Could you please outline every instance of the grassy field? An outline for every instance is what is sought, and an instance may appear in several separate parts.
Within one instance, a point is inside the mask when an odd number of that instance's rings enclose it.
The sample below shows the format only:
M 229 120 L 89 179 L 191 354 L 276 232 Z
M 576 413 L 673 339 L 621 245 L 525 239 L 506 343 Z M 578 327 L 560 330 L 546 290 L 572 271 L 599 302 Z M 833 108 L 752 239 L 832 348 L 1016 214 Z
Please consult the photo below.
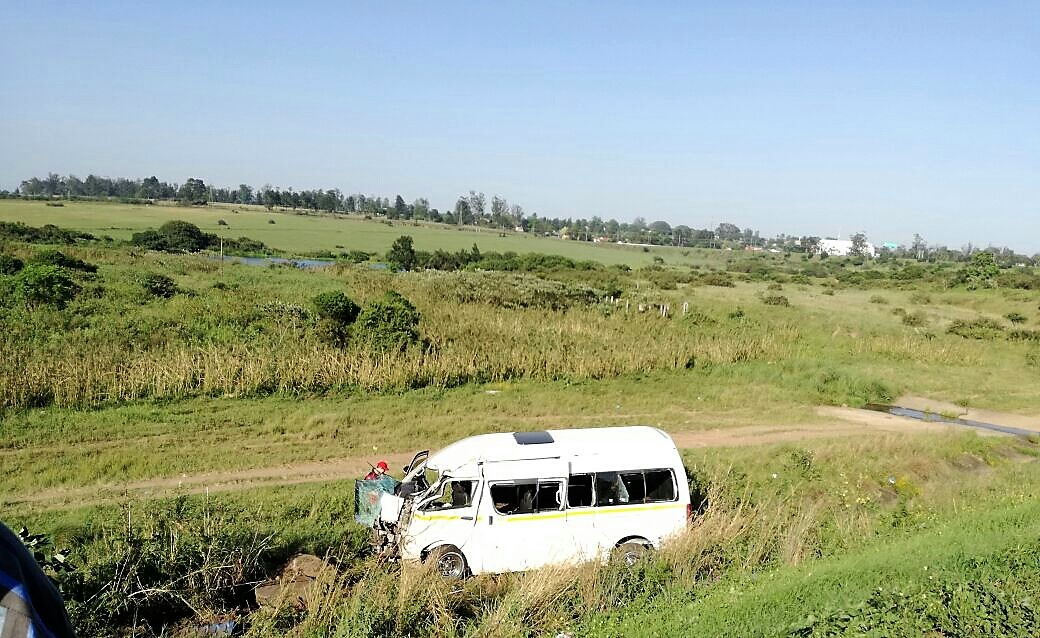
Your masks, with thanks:
M 674 264 L 693 264 L 704 260 L 703 251 L 663 247 L 643 248 L 560 240 L 507 231 L 467 227 L 461 230 L 440 224 L 363 219 L 361 215 L 303 215 L 275 209 L 272 213 L 259 206 L 215 204 L 204 207 L 185 207 L 173 205 L 129 205 L 100 202 L 68 201 L 61 207 L 52 207 L 41 201 L 0 200 L 0 221 L 20 221 L 37 226 L 49 224 L 128 241 L 134 232 L 156 228 L 170 220 L 189 221 L 207 232 L 230 238 L 247 237 L 291 254 L 301 254 L 323 251 L 359 250 L 384 254 L 399 235 L 406 234 L 413 236 L 417 249 L 429 251 L 440 249 L 451 251 L 468 250 L 475 244 L 483 251 L 536 252 L 566 256 L 578 260 L 594 260 L 608 265 L 626 264 L 634 267 L 649 264 L 656 255 Z M 218 225 L 218 220 L 227 221 L 227 226 Z
M 288 605 L 256 611 L 245 621 L 248 635 L 553 636 L 561 630 L 579 635 L 1036 635 L 1037 621 L 1026 601 L 1038 593 L 1040 551 L 1034 495 L 1040 489 L 1040 449 L 1034 441 L 972 434 L 861 430 L 819 412 L 816 407 L 889 402 L 904 393 L 1023 415 L 1040 413 L 1039 290 L 1003 286 L 969 291 L 942 264 L 907 280 L 905 264 L 858 264 L 720 252 L 666 252 L 668 262 L 630 271 L 604 267 L 533 272 L 387 272 L 349 265 L 308 272 L 290 267 L 221 266 L 209 257 L 153 253 L 105 242 L 50 247 L 6 241 L 0 252 L 30 264 L 55 248 L 98 268 L 69 271 L 80 292 L 64 307 L 22 301 L 19 274 L 0 276 L 0 463 L 6 476 L 0 506 L 6 524 L 27 525 L 72 548 L 74 571 L 60 577 L 82 635 L 168 635 L 170 627 L 240 614 L 249 605 L 251 586 L 301 550 L 328 555 L 334 566 L 305 612 Z M 724 444 L 683 450 L 696 487 L 711 494 L 710 507 L 689 532 L 632 573 L 613 565 L 472 580 L 452 588 L 424 572 L 378 565 L 365 552 L 365 530 L 353 524 L 350 477 L 366 461 L 403 458 L 474 433 L 608 424 L 655 424 L 684 442 L 713 431 L 743 433 Z M 403 232 L 377 222 L 243 212 L 69 203 L 64 209 L 0 200 L 0 219 L 52 223 L 120 237 L 174 217 L 193 220 L 209 232 L 222 216 L 239 233 L 281 249 L 278 233 L 305 243 L 306 233 Z M 371 308 L 390 289 L 409 299 L 420 315 L 418 342 L 389 352 L 352 335 L 346 343 L 331 341 L 313 299 L 318 292 L 342 291 L 361 306 Z M 579 248 L 648 262 L 653 254 L 525 237 L 487 239 L 531 245 L 538 251 Z M 467 248 L 481 234 L 418 228 L 447 247 Z M 148 291 L 148 275 L 168 276 L 176 286 L 168 298 Z M 374 249 L 377 235 L 365 235 L 365 245 L 324 237 L 347 248 Z M 697 261 L 696 271 L 671 261 L 675 255 Z M 617 302 L 595 291 L 621 290 Z M 234 220 L 255 219 L 255 233 Z

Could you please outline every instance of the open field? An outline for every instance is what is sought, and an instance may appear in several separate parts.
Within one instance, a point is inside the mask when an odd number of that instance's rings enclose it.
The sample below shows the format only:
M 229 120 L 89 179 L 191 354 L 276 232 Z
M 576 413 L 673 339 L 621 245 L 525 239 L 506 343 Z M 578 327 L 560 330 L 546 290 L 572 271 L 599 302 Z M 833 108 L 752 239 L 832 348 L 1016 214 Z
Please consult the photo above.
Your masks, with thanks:
M 213 204 L 203 207 L 188 207 L 164 204 L 150 205 L 133 205 L 102 202 L 67 201 L 62 207 L 49 207 L 44 201 L 0 200 L 0 221 L 20 221 L 36 226 L 50 224 L 128 241 L 134 232 L 156 228 L 169 220 L 186 220 L 208 232 L 229 238 L 247 237 L 291 254 L 351 250 L 385 253 L 396 238 L 403 234 L 413 235 L 417 249 L 432 251 L 438 249 L 451 251 L 468 250 L 475 244 L 483 251 L 538 252 L 565 256 L 578 260 L 594 260 L 608 265 L 625 264 L 635 267 L 649 264 L 654 256 L 660 256 L 672 264 L 698 264 L 697 250 L 662 247 L 643 248 L 560 240 L 495 229 L 465 227 L 461 230 L 440 224 L 400 221 L 366 220 L 360 215 L 297 214 L 276 209 L 270 213 L 264 207 L 223 204 Z M 228 226 L 217 225 L 222 218 Z
M 306 610 L 264 608 L 247 619 L 247 635 L 551 636 L 562 630 L 581 635 L 857 635 L 849 617 L 882 635 L 919 635 L 999 621 L 1005 635 L 1032 635 L 1038 624 L 1025 604 L 1040 581 L 1035 495 L 1040 488 L 1040 450 L 1034 440 L 953 430 L 855 410 L 868 402 L 895 403 L 1034 427 L 1040 414 L 1040 340 L 1037 331 L 1040 290 L 1005 286 L 971 291 L 948 276 L 956 267 L 942 264 L 914 279 L 899 278 L 907 267 L 699 251 L 697 271 L 670 263 L 628 271 L 605 266 L 528 272 L 385 272 L 345 265 L 314 271 L 217 263 L 207 256 L 157 253 L 99 241 L 48 247 L 8 240 L 0 252 L 30 265 L 57 247 L 78 293 L 63 306 L 32 301 L 21 273 L 0 276 L 0 460 L 6 480 L 0 498 L 5 523 L 47 533 L 71 548 L 75 570 L 61 581 L 83 635 L 159 635 L 168 625 L 242 614 L 250 605 L 251 584 L 268 577 L 297 550 L 327 555 L 336 567 Z M 674 434 L 697 489 L 710 495 L 708 508 L 690 531 L 632 573 L 612 565 L 480 579 L 452 588 L 425 572 L 379 565 L 365 555 L 365 531 L 352 522 L 351 478 L 380 457 L 399 467 L 412 453 L 476 433 L 610 424 L 651 424 Z M 332 333 L 315 295 L 340 290 L 366 310 L 378 305 L 390 289 L 408 299 L 419 315 L 416 338 L 398 348 L 380 349 L 355 323 L 346 337 Z M 242 212 L 276 220 L 272 233 L 292 223 L 380 227 L 376 222 Z M 106 206 L 107 226 L 153 227 L 166 218 L 122 220 L 129 207 Z M 50 221 L 0 201 L 0 217 L 39 224 Z M 613 251 L 606 247 L 516 237 L 533 245 Z M 39 210 L 59 216 L 79 209 L 73 204 Z M 149 275 L 171 279 L 155 294 Z M 281 249 L 277 239 L 242 233 Z

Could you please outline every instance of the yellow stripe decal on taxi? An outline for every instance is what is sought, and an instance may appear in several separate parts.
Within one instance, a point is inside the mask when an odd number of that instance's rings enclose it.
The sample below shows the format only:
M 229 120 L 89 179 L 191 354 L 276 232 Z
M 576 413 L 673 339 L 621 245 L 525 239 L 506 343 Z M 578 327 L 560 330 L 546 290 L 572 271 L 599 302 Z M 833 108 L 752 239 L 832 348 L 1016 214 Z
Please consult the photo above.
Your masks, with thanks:
M 460 518 L 459 516 L 447 515 L 428 515 L 416 513 L 413 516 L 413 517 L 420 520 L 437 521 L 438 520 L 442 521 L 447 520 L 456 520 Z
M 509 515 L 504 517 L 507 522 L 520 522 L 561 518 L 568 516 L 584 516 L 597 514 L 602 515 L 664 510 L 675 508 L 686 507 L 685 503 L 669 503 L 660 505 L 649 505 L 634 507 L 623 506 L 619 507 L 585 508 L 545 514 L 519 515 Z

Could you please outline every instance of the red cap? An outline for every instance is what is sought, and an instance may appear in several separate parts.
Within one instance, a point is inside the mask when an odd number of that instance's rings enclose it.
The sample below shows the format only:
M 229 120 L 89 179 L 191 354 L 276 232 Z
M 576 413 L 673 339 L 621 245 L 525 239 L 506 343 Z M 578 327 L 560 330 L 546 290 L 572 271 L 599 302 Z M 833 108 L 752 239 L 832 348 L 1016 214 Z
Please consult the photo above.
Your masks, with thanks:
M 376 466 L 376 467 L 381 469 L 385 472 L 389 469 L 388 465 L 386 461 L 379 461 Z

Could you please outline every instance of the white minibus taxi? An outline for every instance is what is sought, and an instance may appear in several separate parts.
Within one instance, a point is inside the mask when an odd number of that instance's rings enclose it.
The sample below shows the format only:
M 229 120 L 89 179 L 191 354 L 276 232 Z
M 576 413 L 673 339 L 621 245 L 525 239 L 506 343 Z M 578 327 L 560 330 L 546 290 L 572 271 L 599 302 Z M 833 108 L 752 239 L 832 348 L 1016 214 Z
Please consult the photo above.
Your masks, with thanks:
M 630 564 L 685 527 L 690 515 L 690 495 L 686 473 L 676 446 L 667 433 L 652 427 L 636 426 L 489 434 L 465 438 L 429 456 L 428 451 L 417 454 L 396 494 L 381 494 L 375 525 L 380 552 L 386 557 L 411 561 L 434 561 L 444 577 L 461 578 L 467 575 L 529 570 L 547 565 L 605 559 L 614 553 Z

